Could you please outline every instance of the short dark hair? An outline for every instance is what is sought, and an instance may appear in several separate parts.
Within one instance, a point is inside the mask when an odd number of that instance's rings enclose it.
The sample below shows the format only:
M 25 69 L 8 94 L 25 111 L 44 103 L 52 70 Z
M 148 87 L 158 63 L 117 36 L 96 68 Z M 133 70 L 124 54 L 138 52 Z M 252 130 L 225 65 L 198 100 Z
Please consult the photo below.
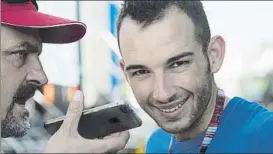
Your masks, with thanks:
M 117 24 L 117 33 L 118 45 L 119 43 L 119 34 L 122 22 L 124 18 L 128 17 L 142 25 L 142 29 L 163 18 L 164 18 L 166 11 L 167 10 L 174 6 L 191 18 L 195 26 L 195 35 L 197 42 L 201 44 L 204 52 L 206 51 L 209 43 L 211 35 L 210 30 L 209 24 L 203 6 L 201 2 L 196 0 L 188 0 L 184 1 L 180 0 L 145 0 L 141 1 L 137 0 L 133 0 L 129 1 L 125 0 L 123 6 L 122 4 L 121 12 L 118 19 Z

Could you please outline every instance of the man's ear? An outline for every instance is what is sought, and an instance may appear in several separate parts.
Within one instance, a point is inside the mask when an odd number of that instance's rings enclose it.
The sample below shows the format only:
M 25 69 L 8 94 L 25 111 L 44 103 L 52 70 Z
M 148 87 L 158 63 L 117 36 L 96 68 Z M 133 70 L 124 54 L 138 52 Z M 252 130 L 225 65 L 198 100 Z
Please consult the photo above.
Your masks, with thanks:
M 224 59 L 225 53 L 225 43 L 224 39 L 220 36 L 213 36 L 211 40 L 208 47 L 208 56 L 210 64 L 210 66 L 212 73 L 215 73 L 219 71 L 222 65 Z
M 128 77 L 125 70 L 125 63 L 123 59 L 121 59 L 119 63 L 120 67 L 122 70 L 127 81 L 129 82 Z

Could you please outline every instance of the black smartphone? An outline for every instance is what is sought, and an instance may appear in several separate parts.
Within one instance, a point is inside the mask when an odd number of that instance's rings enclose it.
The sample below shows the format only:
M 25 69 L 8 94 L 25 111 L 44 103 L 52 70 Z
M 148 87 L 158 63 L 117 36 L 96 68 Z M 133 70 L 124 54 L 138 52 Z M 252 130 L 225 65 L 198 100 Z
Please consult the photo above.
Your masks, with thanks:
M 79 122 L 78 129 L 79 134 L 84 138 L 89 139 L 101 138 L 111 134 L 139 127 L 142 125 L 142 121 L 137 115 L 131 106 L 127 102 L 121 101 L 123 102 L 112 103 L 93 108 L 86 110 L 84 110 Z M 63 122 L 65 116 L 57 118 L 47 121 L 44 126 L 47 131 L 52 135 L 59 129 Z

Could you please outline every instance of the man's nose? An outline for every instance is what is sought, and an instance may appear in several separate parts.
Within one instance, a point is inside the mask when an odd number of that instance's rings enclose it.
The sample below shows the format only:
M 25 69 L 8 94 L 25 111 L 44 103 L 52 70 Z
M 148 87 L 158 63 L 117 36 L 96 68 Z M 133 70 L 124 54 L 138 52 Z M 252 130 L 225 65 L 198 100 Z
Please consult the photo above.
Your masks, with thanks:
M 30 84 L 38 87 L 41 86 L 45 85 L 48 81 L 48 79 L 45 73 L 39 60 L 32 64 L 34 65 L 31 65 L 35 67 L 30 68 L 28 72 L 26 80 L 27 80 L 28 84 Z
M 153 94 L 153 98 L 158 101 L 162 103 L 166 103 L 167 102 L 172 101 L 172 100 L 175 95 L 175 89 L 172 85 L 171 81 L 166 78 L 163 76 L 158 76 L 160 77 L 156 77 L 154 81 L 153 90 L 154 88 Z

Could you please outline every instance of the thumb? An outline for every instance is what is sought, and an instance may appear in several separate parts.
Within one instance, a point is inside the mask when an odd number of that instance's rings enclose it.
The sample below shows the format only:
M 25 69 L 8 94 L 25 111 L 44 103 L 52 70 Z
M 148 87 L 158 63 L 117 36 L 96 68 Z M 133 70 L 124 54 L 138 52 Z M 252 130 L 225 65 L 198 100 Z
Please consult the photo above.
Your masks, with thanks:
M 62 125 L 62 130 L 63 128 L 64 133 L 67 133 L 74 136 L 74 135 L 78 135 L 78 125 L 80 118 L 82 114 L 83 108 L 83 93 L 79 90 L 78 89 L 74 95 L 73 100 L 69 105 L 66 116 Z

